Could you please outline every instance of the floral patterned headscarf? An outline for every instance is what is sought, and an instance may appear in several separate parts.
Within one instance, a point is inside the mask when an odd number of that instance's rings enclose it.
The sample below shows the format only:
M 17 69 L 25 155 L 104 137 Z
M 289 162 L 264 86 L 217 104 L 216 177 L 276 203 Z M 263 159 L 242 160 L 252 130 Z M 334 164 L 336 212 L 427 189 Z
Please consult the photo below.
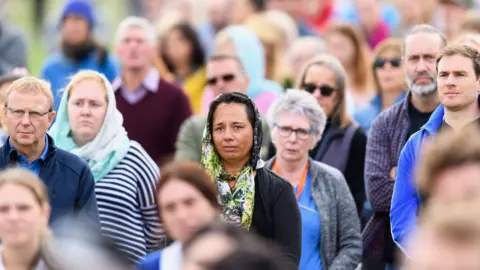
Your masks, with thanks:
M 256 170 L 264 166 L 264 162 L 260 158 L 260 152 L 262 141 L 262 126 L 259 112 L 252 100 L 244 94 L 236 92 L 221 94 L 217 97 L 210 108 L 207 124 L 204 130 L 202 142 L 202 157 L 201 162 L 210 175 L 214 178 L 220 195 L 220 201 L 222 208 L 222 216 L 226 221 L 237 224 L 248 230 L 251 226 L 253 214 L 255 194 L 255 180 Z M 211 126 L 213 122 L 213 108 L 222 103 L 238 103 L 230 99 L 244 99 L 249 104 L 244 104 L 250 109 L 254 111 L 255 118 L 252 124 L 253 128 L 253 143 L 250 160 L 238 174 L 232 175 L 225 170 L 222 165 L 222 159 L 216 150 L 213 141 Z M 234 179 L 237 181 L 233 189 L 230 188 L 228 181 Z

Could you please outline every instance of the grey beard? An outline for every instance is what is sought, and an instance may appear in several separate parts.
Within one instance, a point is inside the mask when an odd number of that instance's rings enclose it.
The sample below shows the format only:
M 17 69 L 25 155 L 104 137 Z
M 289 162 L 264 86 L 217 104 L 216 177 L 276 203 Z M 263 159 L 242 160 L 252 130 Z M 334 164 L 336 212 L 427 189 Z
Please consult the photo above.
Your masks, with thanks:
M 409 78 L 408 75 L 405 74 L 405 78 L 408 86 L 411 91 L 416 94 L 419 95 L 423 96 L 428 95 L 436 91 L 437 89 L 437 82 L 435 78 L 433 78 L 433 82 L 431 84 L 427 85 L 416 85 L 413 80 L 414 79 Z

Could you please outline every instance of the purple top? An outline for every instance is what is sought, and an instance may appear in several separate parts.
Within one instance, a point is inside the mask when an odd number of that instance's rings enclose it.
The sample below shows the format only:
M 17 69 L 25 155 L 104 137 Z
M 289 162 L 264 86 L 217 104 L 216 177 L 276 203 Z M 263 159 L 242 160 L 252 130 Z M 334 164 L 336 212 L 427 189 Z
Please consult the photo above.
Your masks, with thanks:
M 157 92 L 160 79 L 160 74 L 155 68 L 151 68 L 145 77 L 141 86 L 137 90 L 131 91 L 122 86 L 123 84 L 121 77 L 116 78 L 112 84 L 113 89 L 119 89 L 120 93 L 125 99 L 129 104 L 136 104 L 146 96 L 148 91 L 155 93 Z

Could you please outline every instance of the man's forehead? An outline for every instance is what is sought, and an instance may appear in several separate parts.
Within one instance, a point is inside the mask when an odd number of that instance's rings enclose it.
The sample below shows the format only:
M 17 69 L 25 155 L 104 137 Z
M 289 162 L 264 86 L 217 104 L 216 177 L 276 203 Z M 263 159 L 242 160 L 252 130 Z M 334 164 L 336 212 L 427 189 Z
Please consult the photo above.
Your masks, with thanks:
M 214 60 L 209 62 L 207 66 L 207 69 L 209 73 L 226 72 L 237 72 L 241 70 L 241 66 L 240 65 L 236 60 L 230 58 L 226 58 L 224 59 Z
M 420 32 L 422 33 L 417 33 L 408 35 L 405 39 L 405 44 L 404 44 L 406 52 L 412 52 L 418 50 L 422 48 L 437 48 L 439 51 L 442 43 L 442 39 L 438 34 L 434 33 L 428 33 Z
M 464 71 L 473 70 L 473 67 L 472 60 L 466 57 L 459 55 L 453 55 L 451 56 L 443 56 L 438 63 L 438 68 L 440 72 L 440 70 L 459 71 Z

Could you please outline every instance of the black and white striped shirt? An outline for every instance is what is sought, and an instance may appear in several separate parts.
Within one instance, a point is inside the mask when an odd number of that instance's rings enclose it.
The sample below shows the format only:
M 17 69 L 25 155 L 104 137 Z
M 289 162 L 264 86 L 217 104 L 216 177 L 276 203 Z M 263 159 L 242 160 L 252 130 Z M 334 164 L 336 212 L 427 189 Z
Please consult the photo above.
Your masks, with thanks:
M 163 245 L 166 240 L 163 228 L 160 222 L 155 197 L 155 187 L 159 177 L 159 171 L 158 167 L 141 146 L 137 142 L 131 141 L 130 147 L 125 157 L 102 179 L 97 182 L 95 189 L 102 231 L 105 236 L 113 240 L 119 250 L 126 254 L 131 262 L 134 263 L 144 257 L 147 253 L 152 251 Z

